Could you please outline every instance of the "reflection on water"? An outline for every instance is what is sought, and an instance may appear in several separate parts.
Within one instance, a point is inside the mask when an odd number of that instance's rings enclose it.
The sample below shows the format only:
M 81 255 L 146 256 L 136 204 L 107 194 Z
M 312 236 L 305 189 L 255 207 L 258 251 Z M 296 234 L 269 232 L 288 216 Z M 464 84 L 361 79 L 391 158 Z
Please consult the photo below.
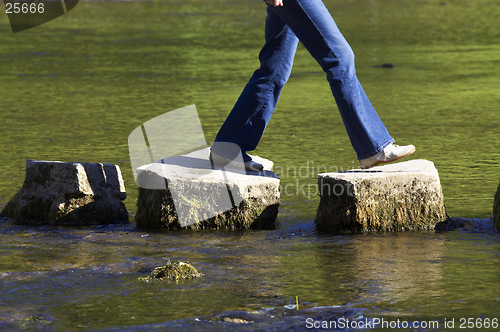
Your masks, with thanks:
M 422 296 L 440 296 L 442 284 L 442 274 L 441 267 L 438 263 L 444 249 L 444 238 L 433 236 L 427 236 L 424 243 L 420 237 L 399 236 L 397 235 L 368 238 L 357 246 L 353 267 L 353 277 L 368 283 L 370 293 L 359 294 L 361 302 L 372 301 L 377 302 L 390 300 L 396 297 L 401 301 Z M 381 290 L 377 293 L 379 298 L 373 298 L 373 289 Z M 433 289 L 428 289 L 431 284 Z
M 183 320 L 237 310 L 249 312 L 295 304 L 296 296 L 304 307 L 337 305 L 365 309 L 363 315 L 369 317 L 399 317 L 406 320 L 458 318 L 464 315 L 494 317 L 499 297 L 499 286 L 497 256 L 500 251 L 499 236 L 460 230 L 445 233 L 423 232 L 345 236 L 328 236 L 315 233 L 312 225 L 285 227 L 279 231 L 145 233 L 134 229 L 134 225 L 122 226 L 117 225 L 90 229 L 34 228 L 11 226 L 4 222 L 0 226 L 0 278 L 2 285 L 0 313 L 0 328 L 13 328 L 31 317 L 40 317 L 39 326 L 45 319 L 49 330 L 64 330 L 68 326 L 94 329 L 122 326 L 142 326 L 175 321 L 182 326 L 188 323 Z M 177 282 L 144 283 L 137 279 L 169 259 L 188 261 L 204 272 L 204 277 Z

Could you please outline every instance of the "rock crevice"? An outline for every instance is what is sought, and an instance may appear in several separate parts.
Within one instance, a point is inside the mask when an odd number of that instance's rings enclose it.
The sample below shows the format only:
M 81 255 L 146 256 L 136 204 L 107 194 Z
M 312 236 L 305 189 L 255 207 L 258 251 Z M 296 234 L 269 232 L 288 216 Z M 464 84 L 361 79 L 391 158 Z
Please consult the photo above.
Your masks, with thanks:
M 45 161 L 27 160 L 25 180 L 22 187 L 7 204 L 4 208 L 0 216 L 10 218 L 17 224 L 30 225 L 89 225 L 104 224 L 128 221 L 128 213 L 122 201 L 126 198 L 125 188 L 120 169 L 117 165 L 96 163 L 77 163 L 53 161 Z

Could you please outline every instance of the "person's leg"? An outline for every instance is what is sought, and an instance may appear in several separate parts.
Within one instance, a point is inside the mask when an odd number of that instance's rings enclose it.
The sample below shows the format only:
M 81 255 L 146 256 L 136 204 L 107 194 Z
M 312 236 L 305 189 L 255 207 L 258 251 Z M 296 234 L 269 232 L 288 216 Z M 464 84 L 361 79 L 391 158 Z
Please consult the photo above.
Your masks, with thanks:
M 348 134 L 354 149 L 359 159 L 363 159 L 377 154 L 394 141 L 390 135 L 367 97 L 356 76 L 354 61 L 354 55 L 351 48 L 339 30 L 331 15 L 321 0 L 284 0 L 283 5 L 278 7 L 267 6 L 282 18 L 303 44 L 310 53 L 318 62 L 327 75 L 327 79 L 330 85 Z
M 292 68 L 294 56 L 298 45 L 298 40 L 296 36 L 276 13 L 268 7 L 268 14 L 266 20 L 265 36 L 266 42 L 260 53 L 259 58 L 261 65 L 253 74 L 232 110 L 217 134 L 213 148 L 213 152 L 231 158 L 222 151 L 217 150 L 217 142 L 229 142 L 238 145 L 241 149 L 245 162 L 252 159 L 245 153 L 255 149 L 274 111 L 283 87 L 289 78 Z

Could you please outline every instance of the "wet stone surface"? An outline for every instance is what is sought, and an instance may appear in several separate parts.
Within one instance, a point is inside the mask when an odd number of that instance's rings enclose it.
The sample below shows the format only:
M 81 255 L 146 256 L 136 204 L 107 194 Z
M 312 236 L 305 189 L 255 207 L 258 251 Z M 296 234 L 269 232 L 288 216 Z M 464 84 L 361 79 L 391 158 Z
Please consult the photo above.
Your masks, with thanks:
M 156 280 L 163 281 L 169 280 L 172 281 L 177 281 L 180 279 L 190 279 L 200 277 L 203 275 L 201 271 L 197 270 L 194 266 L 189 263 L 184 262 L 172 263 L 169 260 L 166 265 L 154 268 L 152 272 L 146 277 L 140 277 L 139 279 L 147 282 L 151 282 Z

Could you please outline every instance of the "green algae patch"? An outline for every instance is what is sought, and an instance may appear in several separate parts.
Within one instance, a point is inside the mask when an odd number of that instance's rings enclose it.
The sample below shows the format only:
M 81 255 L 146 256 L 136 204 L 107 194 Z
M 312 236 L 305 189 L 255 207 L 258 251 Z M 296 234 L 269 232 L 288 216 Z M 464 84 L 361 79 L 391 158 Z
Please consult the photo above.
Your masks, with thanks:
M 152 272 L 148 276 L 144 277 L 140 277 L 139 280 L 150 282 L 157 280 L 162 281 L 177 281 L 180 279 L 190 279 L 200 277 L 204 274 L 189 263 L 182 262 L 176 263 L 171 263 L 169 260 L 165 266 L 161 266 L 154 268 Z

